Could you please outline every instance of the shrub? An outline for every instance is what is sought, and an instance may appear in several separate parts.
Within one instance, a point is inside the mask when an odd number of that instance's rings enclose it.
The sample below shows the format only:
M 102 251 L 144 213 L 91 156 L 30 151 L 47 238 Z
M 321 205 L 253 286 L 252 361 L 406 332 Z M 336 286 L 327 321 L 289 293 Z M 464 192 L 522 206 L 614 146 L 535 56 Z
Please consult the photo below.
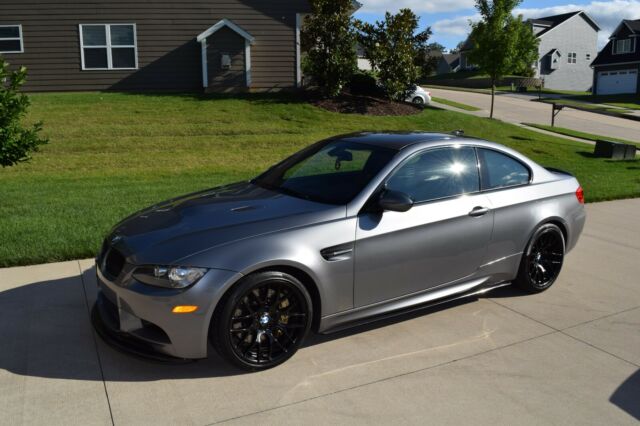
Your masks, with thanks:
M 378 97 L 384 95 L 384 92 L 378 84 L 376 77 L 373 74 L 365 72 L 358 72 L 353 75 L 349 83 L 349 87 L 351 94 L 355 95 L 372 96 Z
M 9 65 L 4 59 L 0 58 L 0 165 L 5 168 L 30 159 L 30 153 L 37 151 L 40 145 L 48 143 L 48 139 L 40 138 L 38 134 L 42 128 L 42 123 L 36 123 L 29 127 L 24 127 L 21 122 L 27 112 L 30 102 L 26 95 L 19 93 L 19 90 L 26 81 L 27 72 L 25 66 L 13 72 L 9 70 Z

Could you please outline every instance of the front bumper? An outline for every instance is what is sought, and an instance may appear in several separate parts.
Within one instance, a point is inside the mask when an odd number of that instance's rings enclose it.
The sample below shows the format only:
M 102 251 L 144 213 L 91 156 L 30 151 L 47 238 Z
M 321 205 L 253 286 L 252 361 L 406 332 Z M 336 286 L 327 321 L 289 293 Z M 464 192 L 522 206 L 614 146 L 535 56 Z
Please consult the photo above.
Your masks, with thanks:
M 151 287 L 129 279 L 126 286 L 108 279 L 97 266 L 98 297 L 92 313 L 92 321 L 98 334 L 109 344 L 137 355 L 162 361 L 171 361 L 203 358 L 207 357 L 209 325 L 216 305 L 228 287 L 242 275 L 236 272 L 221 270 L 210 270 L 194 286 L 182 291 Z M 172 308 L 178 305 L 197 305 L 198 311 L 187 314 L 172 314 Z

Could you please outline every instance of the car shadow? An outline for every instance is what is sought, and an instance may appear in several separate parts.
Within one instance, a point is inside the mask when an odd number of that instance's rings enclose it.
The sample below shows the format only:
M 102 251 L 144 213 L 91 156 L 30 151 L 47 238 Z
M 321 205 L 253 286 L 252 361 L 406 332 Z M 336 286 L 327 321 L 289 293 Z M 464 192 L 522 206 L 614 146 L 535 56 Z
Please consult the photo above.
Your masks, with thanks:
M 615 391 L 610 398 L 610 402 L 612 403 L 636 419 L 640 421 L 640 369 L 639 369 L 623 382 Z
M 207 359 L 184 363 L 162 363 L 122 353 L 108 345 L 94 332 L 90 319 L 90 310 L 97 293 L 94 268 L 88 268 L 82 275 L 24 285 L 0 292 L 0 310 L 3 314 L 3 319 L 0 323 L 0 335 L 5 343 L 0 351 L 0 370 L 6 370 L 18 375 L 77 380 L 101 380 L 135 382 L 233 376 L 247 374 L 223 361 L 211 347 Z M 390 318 L 384 318 L 327 335 L 312 334 L 307 338 L 303 347 L 311 347 L 372 330 L 389 326 L 418 317 L 475 301 L 479 298 L 475 296 L 420 309 L 409 313 L 402 313 Z M 490 297 L 516 297 L 523 294 L 507 287 L 492 291 Z

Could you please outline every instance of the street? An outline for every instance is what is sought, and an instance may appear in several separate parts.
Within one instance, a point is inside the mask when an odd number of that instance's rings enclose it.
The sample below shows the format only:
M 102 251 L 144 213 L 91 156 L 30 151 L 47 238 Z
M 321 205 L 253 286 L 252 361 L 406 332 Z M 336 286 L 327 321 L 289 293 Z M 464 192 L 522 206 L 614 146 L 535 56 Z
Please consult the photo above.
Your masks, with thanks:
M 640 121 L 636 121 L 568 108 L 564 108 L 556 117 L 555 126 L 598 135 L 640 142 Z M 494 118 L 504 121 L 518 124 L 522 123 L 551 124 L 551 105 L 530 100 L 536 98 L 506 94 L 497 94 L 495 98 Z M 491 98 L 489 94 L 424 87 L 435 97 L 442 98 L 480 108 L 483 110 L 471 113 L 475 115 L 488 117 L 490 108 Z

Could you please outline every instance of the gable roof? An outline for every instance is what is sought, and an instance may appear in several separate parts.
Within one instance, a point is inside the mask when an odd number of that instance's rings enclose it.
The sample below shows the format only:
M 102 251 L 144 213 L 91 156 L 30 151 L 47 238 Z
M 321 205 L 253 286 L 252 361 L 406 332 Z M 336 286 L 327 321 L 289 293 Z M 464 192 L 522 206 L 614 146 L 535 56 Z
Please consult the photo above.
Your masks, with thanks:
M 597 32 L 601 29 L 594 20 L 582 10 L 572 12 L 533 19 L 527 20 L 534 25 L 545 27 L 544 29 L 536 34 L 536 37 L 540 37 L 550 31 L 577 15 L 581 15 Z
M 235 32 L 244 38 L 251 43 L 253 43 L 255 39 L 253 36 L 231 21 L 225 18 L 221 20 L 197 36 L 197 41 L 201 42 L 216 32 L 224 27 L 227 27 Z
M 591 64 L 592 67 L 602 65 L 636 63 L 640 62 L 640 49 L 637 45 L 635 51 L 629 53 L 617 54 L 613 54 L 613 44 L 617 42 L 615 36 L 625 24 L 626 26 L 634 37 L 636 34 L 640 35 L 640 20 L 636 20 L 632 21 L 628 20 L 623 20 L 618 26 L 611 36 L 609 41 L 599 53 L 595 59 Z M 636 39 L 636 45 L 640 42 Z
M 623 26 L 626 26 L 632 34 L 640 34 L 640 19 L 636 20 L 622 20 L 621 22 L 612 33 L 610 37 L 608 38 L 612 39 L 615 38 L 617 34 Z

